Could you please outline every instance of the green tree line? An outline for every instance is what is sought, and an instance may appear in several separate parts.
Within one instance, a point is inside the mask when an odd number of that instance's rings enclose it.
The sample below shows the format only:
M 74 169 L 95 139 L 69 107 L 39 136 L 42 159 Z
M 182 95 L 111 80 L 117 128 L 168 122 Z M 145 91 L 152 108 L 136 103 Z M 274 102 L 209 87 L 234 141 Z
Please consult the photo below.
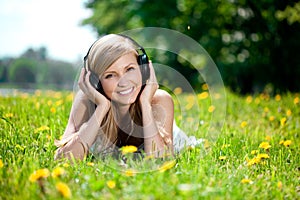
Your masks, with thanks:
M 85 6 L 92 11 L 92 15 L 83 21 L 83 25 L 91 25 L 99 35 L 110 33 L 117 33 L 131 29 L 145 27 L 161 27 L 176 30 L 193 38 L 203 46 L 215 62 L 221 74 L 225 84 L 233 90 L 242 93 L 246 93 L 266 91 L 271 92 L 291 91 L 297 93 L 300 89 L 300 59 L 298 59 L 300 44 L 300 2 L 289 0 L 263 0 L 259 1 L 247 0 L 212 0 L 208 1 L 204 0 L 115 0 L 111 1 L 101 0 L 89 0 Z M 191 67 L 182 67 L 176 55 L 169 55 L 166 64 L 177 69 L 190 80 L 189 76 L 195 72 Z M 192 77 L 191 83 L 197 88 L 197 77 Z
M 49 59 L 47 56 L 47 50 L 45 47 L 41 47 L 37 49 L 30 48 L 27 50 L 20 56 L 16 58 L 4 58 L 0 59 L 0 84 L 4 87 L 36 88 L 66 89 L 72 89 L 76 73 L 75 67 L 70 63 L 57 60 Z

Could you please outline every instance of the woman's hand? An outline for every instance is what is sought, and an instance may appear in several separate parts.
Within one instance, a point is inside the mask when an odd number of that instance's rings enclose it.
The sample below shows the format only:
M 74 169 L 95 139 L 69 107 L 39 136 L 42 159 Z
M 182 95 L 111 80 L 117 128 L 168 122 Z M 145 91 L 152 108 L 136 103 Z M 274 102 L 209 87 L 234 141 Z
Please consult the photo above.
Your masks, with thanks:
M 147 81 L 144 89 L 141 94 L 140 99 L 140 104 L 142 104 L 142 105 L 146 103 L 150 105 L 153 97 L 159 86 L 158 85 L 154 69 L 151 61 L 149 61 L 150 75 L 149 79 Z
M 110 107 L 110 100 L 108 99 L 102 94 L 95 89 L 90 83 L 90 77 L 91 73 L 89 70 L 86 74 L 86 72 L 84 68 L 82 68 L 79 79 L 78 84 L 80 88 L 87 97 L 94 103 L 98 106 L 104 106 L 101 108 L 105 108 L 108 110 Z

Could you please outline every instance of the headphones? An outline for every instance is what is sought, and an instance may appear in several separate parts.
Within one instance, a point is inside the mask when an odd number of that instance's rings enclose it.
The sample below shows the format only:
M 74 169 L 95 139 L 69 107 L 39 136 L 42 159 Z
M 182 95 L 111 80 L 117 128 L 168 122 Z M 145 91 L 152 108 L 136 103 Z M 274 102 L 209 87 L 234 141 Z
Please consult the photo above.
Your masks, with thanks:
M 149 60 L 147 55 L 143 47 L 138 44 L 138 43 L 128 36 L 120 34 L 116 34 L 118 35 L 127 39 L 128 39 L 132 42 L 137 46 L 137 49 L 136 50 L 138 54 L 137 61 L 140 67 L 140 69 L 142 77 L 142 89 L 143 89 L 145 85 L 147 80 L 149 79 L 150 75 Z M 90 69 L 87 64 L 87 60 L 91 49 L 93 46 L 98 40 L 96 40 L 91 46 L 88 51 L 87 53 L 84 57 L 84 67 L 87 74 L 87 70 L 89 70 L 91 72 L 90 77 L 90 84 L 98 91 L 104 95 L 105 95 L 100 81 L 97 74 L 90 70 Z M 139 50 L 142 53 L 140 54 L 139 55 Z

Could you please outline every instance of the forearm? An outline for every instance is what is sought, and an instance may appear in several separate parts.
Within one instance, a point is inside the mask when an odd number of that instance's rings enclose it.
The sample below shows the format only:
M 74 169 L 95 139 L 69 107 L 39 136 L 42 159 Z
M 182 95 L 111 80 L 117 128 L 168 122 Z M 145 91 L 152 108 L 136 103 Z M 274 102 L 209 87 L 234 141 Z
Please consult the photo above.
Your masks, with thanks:
M 81 127 L 78 133 L 79 136 L 85 144 L 86 144 L 90 147 L 93 143 L 94 142 L 97 135 L 98 134 L 100 129 L 101 129 L 101 125 L 102 121 L 107 113 L 109 108 L 98 106 L 93 114 L 89 120 L 82 126 Z
M 143 119 L 144 142 L 145 153 L 151 155 L 155 155 L 153 156 L 159 157 L 163 155 L 166 148 L 163 139 L 159 133 L 159 129 L 156 124 L 154 118 L 152 111 L 152 106 L 150 105 L 142 105 Z
M 56 153 L 55 157 L 56 159 L 62 157 L 70 158 L 72 153 L 73 158 L 77 158 L 82 159 L 88 154 L 89 148 L 93 143 L 98 133 L 101 128 L 101 123 L 108 109 L 106 108 L 101 108 L 99 105 L 91 117 L 86 123 L 82 124 L 80 128 L 76 133 L 72 133 L 71 138 L 72 139 L 68 139 L 57 142 L 57 144 L 59 148 Z

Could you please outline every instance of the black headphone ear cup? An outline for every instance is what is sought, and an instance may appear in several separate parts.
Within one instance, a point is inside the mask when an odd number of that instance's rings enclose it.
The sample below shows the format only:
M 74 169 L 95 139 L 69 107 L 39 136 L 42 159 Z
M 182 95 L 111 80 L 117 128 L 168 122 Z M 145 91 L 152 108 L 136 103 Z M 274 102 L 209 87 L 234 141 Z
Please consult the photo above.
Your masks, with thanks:
M 94 72 L 90 71 L 91 72 L 90 77 L 89 79 L 91 84 L 95 89 L 99 91 L 100 90 L 102 89 L 101 83 L 98 77 Z
M 143 54 L 138 56 L 138 63 L 140 66 L 140 68 L 142 76 L 142 83 L 143 85 L 147 83 L 145 82 L 149 79 L 150 75 L 149 61 L 148 57 L 144 52 Z

